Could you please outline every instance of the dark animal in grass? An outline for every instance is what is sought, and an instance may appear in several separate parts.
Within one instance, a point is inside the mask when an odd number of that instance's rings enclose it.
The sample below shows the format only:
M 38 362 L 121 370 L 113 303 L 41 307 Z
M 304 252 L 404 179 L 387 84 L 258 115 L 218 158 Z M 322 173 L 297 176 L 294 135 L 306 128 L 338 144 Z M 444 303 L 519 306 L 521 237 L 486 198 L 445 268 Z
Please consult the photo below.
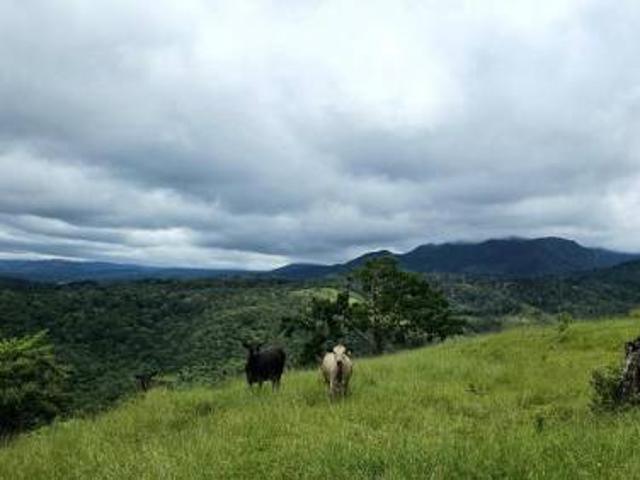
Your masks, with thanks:
M 257 382 L 261 388 L 263 382 L 267 381 L 271 381 L 274 390 L 279 387 L 286 359 L 286 354 L 282 348 L 277 347 L 261 351 L 262 344 L 256 344 L 254 345 L 243 342 L 243 346 L 247 349 L 248 353 L 245 371 L 248 384 L 251 386 Z
M 146 391 L 150 389 L 153 383 L 153 379 L 158 373 L 158 371 L 147 372 L 139 373 L 134 375 L 134 380 L 135 378 L 138 388 L 142 391 Z

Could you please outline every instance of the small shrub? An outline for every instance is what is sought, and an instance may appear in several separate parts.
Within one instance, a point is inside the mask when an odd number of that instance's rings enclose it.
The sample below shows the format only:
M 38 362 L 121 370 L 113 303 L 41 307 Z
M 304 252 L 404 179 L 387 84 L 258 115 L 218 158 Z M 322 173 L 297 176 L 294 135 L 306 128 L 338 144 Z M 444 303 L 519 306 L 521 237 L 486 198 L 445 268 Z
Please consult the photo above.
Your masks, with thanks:
M 566 333 L 569 328 L 574 321 L 574 319 L 571 314 L 567 313 L 568 312 L 564 312 L 557 316 L 557 329 L 558 333 L 562 335 Z
M 471 394 L 479 396 L 483 396 L 487 394 L 488 392 L 486 386 L 477 384 L 478 383 L 470 382 L 467 386 L 467 392 L 471 393 Z
M 211 415 L 214 413 L 215 409 L 213 402 L 204 400 L 197 403 L 194 407 L 194 411 L 197 416 L 202 417 Z
M 591 385 L 593 389 L 591 404 L 592 409 L 597 411 L 606 410 L 613 410 L 621 406 L 623 402 L 620 393 L 620 387 L 621 367 L 617 366 L 607 366 L 609 367 L 598 368 L 592 372 Z
M 539 413 L 534 418 L 534 428 L 537 433 L 542 433 L 545 427 L 545 417 L 544 415 Z

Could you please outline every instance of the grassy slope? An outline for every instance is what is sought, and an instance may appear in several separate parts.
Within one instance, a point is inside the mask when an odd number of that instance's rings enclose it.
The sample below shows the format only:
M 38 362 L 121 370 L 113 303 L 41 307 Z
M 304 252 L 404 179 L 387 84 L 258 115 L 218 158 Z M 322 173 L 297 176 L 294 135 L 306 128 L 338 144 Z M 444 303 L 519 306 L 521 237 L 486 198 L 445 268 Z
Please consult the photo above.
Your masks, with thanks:
M 640 470 L 640 458 L 635 451 L 640 432 L 640 412 L 597 416 L 589 411 L 589 379 L 592 368 L 618 360 L 621 343 L 640 332 L 640 320 L 623 319 L 572 325 L 565 337 L 552 328 L 521 328 L 499 334 L 447 342 L 441 346 L 356 362 L 352 397 L 339 404 L 328 404 L 316 372 L 288 372 L 281 392 L 274 394 L 268 390 L 250 393 L 239 379 L 215 390 L 153 391 L 93 420 L 65 421 L 23 437 L 0 450 L 0 477 L 17 479 L 152 478 L 565 478 L 631 478 Z

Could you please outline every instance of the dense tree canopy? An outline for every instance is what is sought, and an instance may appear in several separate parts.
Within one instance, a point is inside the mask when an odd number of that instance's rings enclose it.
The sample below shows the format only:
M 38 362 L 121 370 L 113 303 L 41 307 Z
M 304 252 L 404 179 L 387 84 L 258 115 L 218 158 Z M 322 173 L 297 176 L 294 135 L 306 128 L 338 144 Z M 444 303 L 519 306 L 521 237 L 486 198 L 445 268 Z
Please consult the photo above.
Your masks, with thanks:
M 381 353 L 388 346 L 398 347 L 419 345 L 462 332 L 463 322 L 452 315 L 447 301 L 443 294 L 433 289 L 422 275 L 400 270 L 395 259 L 389 256 L 370 260 L 350 277 L 344 289 L 334 298 L 312 298 L 309 307 L 300 318 L 288 317 L 284 321 L 285 331 L 288 335 L 297 330 L 306 331 L 307 339 L 301 359 L 303 363 L 310 363 L 330 345 L 349 338 L 368 353 Z M 362 339 L 368 340 L 363 346 Z
M 499 328 L 503 323 L 553 321 L 558 313 L 566 311 L 577 317 L 591 317 L 614 313 L 626 313 L 640 303 L 640 263 L 631 263 L 605 271 L 565 277 L 513 280 L 444 275 L 417 276 L 400 271 L 389 260 L 379 259 L 351 276 L 350 280 L 336 278 L 313 282 L 293 282 L 271 279 L 161 280 L 109 283 L 87 282 L 61 285 L 41 284 L 0 279 L 0 327 L 4 338 L 30 337 L 45 328 L 58 361 L 70 366 L 70 411 L 96 411 L 136 391 L 135 375 L 158 370 L 159 380 L 177 383 L 211 383 L 242 371 L 246 353 L 241 344 L 242 340 L 252 339 L 285 347 L 290 365 L 314 362 L 319 354 L 336 342 L 343 341 L 358 355 L 424 344 L 460 332 L 462 318 L 469 322 L 465 329 L 480 331 Z
M 52 346 L 47 340 L 45 331 L 23 337 L 0 339 L 0 435 L 32 427 L 49 421 L 62 412 L 68 398 L 66 393 L 68 370 L 57 361 Z

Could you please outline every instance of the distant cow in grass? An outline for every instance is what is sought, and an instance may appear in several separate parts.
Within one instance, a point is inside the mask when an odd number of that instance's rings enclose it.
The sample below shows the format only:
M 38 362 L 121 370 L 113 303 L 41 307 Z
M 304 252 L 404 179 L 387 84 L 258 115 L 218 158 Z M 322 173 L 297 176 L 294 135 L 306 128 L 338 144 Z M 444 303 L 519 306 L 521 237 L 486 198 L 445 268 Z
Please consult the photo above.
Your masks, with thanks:
M 247 361 L 245 367 L 245 371 L 248 384 L 251 386 L 257 382 L 261 388 L 263 382 L 267 381 L 271 381 L 273 390 L 279 388 L 282 375 L 286 359 L 286 355 L 283 349 L 278 347 L 269 349 L 264 351 L 260 351 L 262 344 L 256 344 L 254 345 L 243 342 L 243 346 L 248 350 Z
M 157 369 L 153 371 L 144 372 L 133 375 L 138 387 L 140 391 L 145 391 L 149 390 L 152 386 L 154 382 L 154 378 L 158 373 Z
M 352 374 L 353 364 L 345 345 L 339 344 L 333 348 L 331 352 L 326 353 L 322 361 L 320 368 L 326 384 L 327 385 L 330 398 L 334 399 L 338 396 L 347 396 L 349 382 Z

